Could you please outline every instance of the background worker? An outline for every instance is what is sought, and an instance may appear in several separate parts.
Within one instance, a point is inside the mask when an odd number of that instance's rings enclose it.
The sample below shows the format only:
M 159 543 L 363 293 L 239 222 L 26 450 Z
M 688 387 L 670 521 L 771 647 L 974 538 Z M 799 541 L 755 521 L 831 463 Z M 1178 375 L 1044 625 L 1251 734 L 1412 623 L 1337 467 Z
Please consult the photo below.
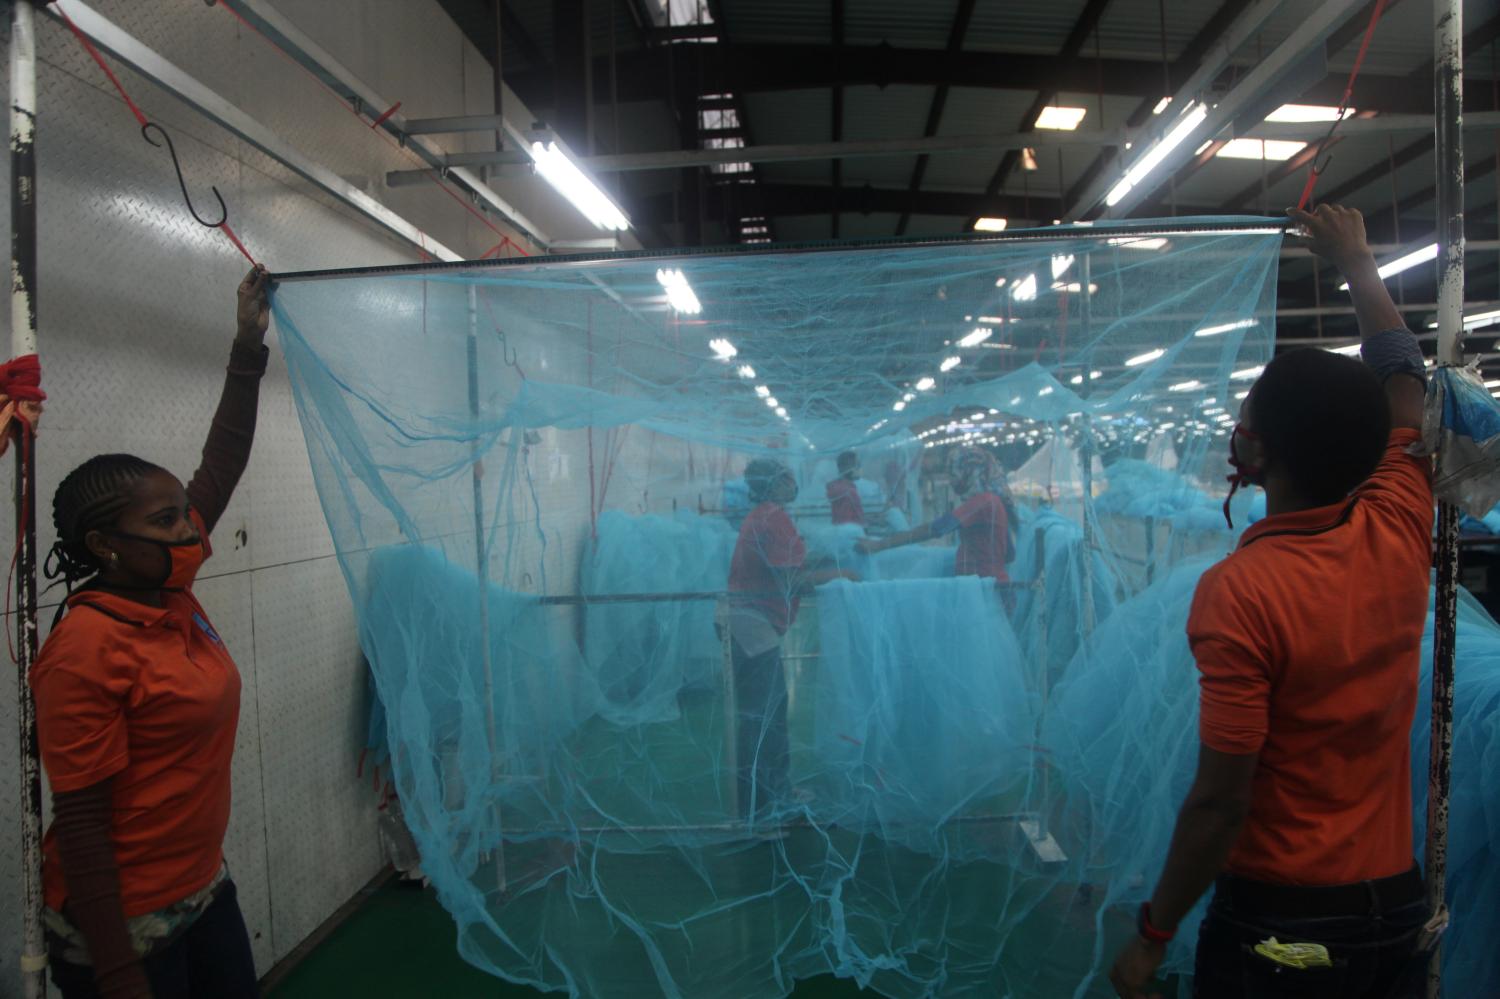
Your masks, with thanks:
M 883 539 L 863 539 L 855 544 L 862 554 L 873 554 L 893 548 L 922 542 L 957 532 L 960 538 L 955 558 L 955 576 L 973 575 L 1009 582 L 1006 564 L 1014 555 L 1014 512 L 1004 490 L 1004 470 L 991 453 L 977 446 L 967 446 L 956 452 L 950 467 L 954 490 L 963 501 L 956 509 L 928 523 Z
M 753 821 L 765 820 L 790 791 L 790 751 L 787 718 L 787 686 L 781 656 L 781 641 L 797 617 L 801 596 L 819 584 L 839 578 L 858 579 L 851 572 L 808 566 L 806 545 L 785 509 L 798 496 L 798 486 L 791 470 L 775 459 L 761 458 L 749 462 L 744 475 L 754 507 L 741 526 L 729 569 L 730 624 L 736 705 L 737 792 L 740 817 Z
M 839 477 L 827 483 L 825 491 L 831 507 L 831 520 L 834 525 L 851 523 L 863 526 L 867 523 L 866 516 L 858 485 L 861 469 L 859 459 L 853 451 L 845 451 L 838 456 L 837 463 Z
M 1405 999 L 1422 995 L 1425 967 L 1418 944 L 1429 915 L 1421 876 L 1413 860 L 1409 736 L 1418 694 L 1419 652 L 1428 604 L 1433 508 L 1429 460 L 1407 452 L 1420 439 L 1424 394 L 1424 358 L 1380 279 L 1357 211 L 1324 205 L 1316 213 L 1288 212 L 1310 232 L 1313 250 L 1344 272 L 1357 313 L 1365 364 L 1326 351 L 1298 350 L 1275 357 L 1251 389 L 1229 446 L 1234 481 L 1264 486 L 1268 515 L 1243 533 L 1237 550 L 1201 577 L 1190 614 L 1187 635 L 1201 675 L 1199 762 L 1154 893 L 1138 912 L 1138 934 L 1117 957 L 1111 976 L 1118 996 L 1141 997 L 1179 923 L 1212 883 L 1216 889 L 1198 938 L 1193 994 L 1206 999 L 1292 995 Z M 1278 961 L 1279 944 L 1321 945 L 1326 960 L 1305 968 Z

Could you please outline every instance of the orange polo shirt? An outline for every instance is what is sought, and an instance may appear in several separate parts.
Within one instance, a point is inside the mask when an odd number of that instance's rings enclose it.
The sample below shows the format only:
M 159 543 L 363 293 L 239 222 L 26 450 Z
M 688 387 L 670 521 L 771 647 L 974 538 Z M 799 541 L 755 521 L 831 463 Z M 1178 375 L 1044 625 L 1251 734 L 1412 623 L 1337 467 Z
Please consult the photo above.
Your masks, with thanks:
M 126 917 L 148 913 L 193 894 L 210 882 L 223 862 L 222 845 L 230 810 L 230 768 L 239 711 L 240 679 L 232 658 L 191 591 L 163 592 L 164 606 L 156 609 L 109 593 L 84 591 L 69 598 L 69 611 L 48 637 L 28 677 L 35 699 L 42 760 L 53 792 L 73 792 L 114 776 L 112 833 Z M 44 840 L 44 888 L 47 907 L 61 911 L 66 893 L 55 837 L 50 829 Z
M 1201 674 L 1200 737 L 1205 746 L 1227 754 L 1259 754 L 1249 817 L 1227 864 L 1231 874 L 1266 882 L 1319 885 L 1340 884 L 1400 874 L 1413 866 L 1409 737 L 1418 693 L 1419 652 L 1428 604 L 1433 503 L 1429 461 L 1405 453 L 1420 436 L 1416 430 L 1394 430 L 1377 471 L 1345 503 L 1266 518 L 1245 531 L 1236 551 L 1201 577 L 1189 618 L 1188 637 Z

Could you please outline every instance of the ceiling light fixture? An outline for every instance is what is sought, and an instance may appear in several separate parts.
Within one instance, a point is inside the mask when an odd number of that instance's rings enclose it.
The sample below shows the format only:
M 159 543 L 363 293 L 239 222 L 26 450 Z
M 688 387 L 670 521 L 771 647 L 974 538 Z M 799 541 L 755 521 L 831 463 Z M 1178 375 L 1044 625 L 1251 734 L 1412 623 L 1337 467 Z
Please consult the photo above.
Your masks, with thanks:
M 973 231 L 986 232 L 997 232 L 1004 231 L 1008 224 L 1008 220 L 1004 218 L 990 217 L 980 217 L 975 222 L 973 226 Z
M 1179 145 L 1200 126 L 1207 117 L 1208 111 L 1204 105 L 1195 102 L 1189 106 L 1172 128 L 1143 155 L 1135 163 L 1109 192 L 1105 199 L 1107 205 L 1112 207 L 1120 201 L 1152 171 Z
M 554 142 L 535 141 L 528 147 L 538 173 L 582 214 L 600 229 L 622 231 L 630 228 L 630 224 L 624 214 Z
M 666 292 L 669 303 L 678 313 L 697 314 L 702 310 L 701 304 L 681 271 L 677 269 L 659 269 L 656 273 L 657 280 Z

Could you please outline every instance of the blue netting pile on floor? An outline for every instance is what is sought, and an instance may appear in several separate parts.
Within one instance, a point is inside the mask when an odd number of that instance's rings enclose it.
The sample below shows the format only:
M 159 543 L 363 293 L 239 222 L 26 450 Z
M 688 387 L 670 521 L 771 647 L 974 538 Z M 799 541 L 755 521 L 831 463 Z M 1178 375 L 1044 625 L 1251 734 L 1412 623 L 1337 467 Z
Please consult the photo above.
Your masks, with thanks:
M 1280 230 L 1262 220 L 1220 219 L 1070 228 L 966 242 L 428 267 L 303 277 L 277 286 L 273 303 L 318 484 L 386 719 L 390 763 L 406 817 L 469 962 L 510 980 L 584 996 L 779 997 L 801 979 L 832 972 L 892 997 L 1109 995 L 1102 973 L 1157 873 L 1192 761 L 1196 681 L 1182 627 L 1196 575 L 1235 542 L 1220 515 L 1226 438 L 1241 396 L 1270 353 Z M 1461 665 L 1454 853 L 1464 891 L 1495 884 L 1479 761 L 1496 773 L 1492 713 Z M 760 564 L 805 560 L 848 575 L 769 607 L 727 597 L 742 528 Z M 960 558 L 952 535 L 868 554 L 865 543 L 960 512 L 1007 521 L 984 536 L 997 562 L 982 570 Z M 832 522 L 843 452 L 855 452 L 865 524 Z M 777 460 L 799 488 L 768 515 L 751 464 Z M 983 475 L 961 471 L 975 446 L 989 454 Z M 1500 651 L 1493 623 L 1465 621 Z

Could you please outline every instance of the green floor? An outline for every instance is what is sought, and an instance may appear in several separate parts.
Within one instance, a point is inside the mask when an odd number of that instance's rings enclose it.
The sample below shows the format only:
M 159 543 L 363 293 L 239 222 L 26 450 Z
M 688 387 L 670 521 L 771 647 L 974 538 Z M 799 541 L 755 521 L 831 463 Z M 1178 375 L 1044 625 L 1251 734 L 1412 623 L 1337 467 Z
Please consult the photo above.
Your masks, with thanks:
M 365 996 L 383 999 L 528 999 L 545 994 L 486 975 L 461 960 L 455 946 L 455 925 L 431 891 L 388 883 L 373 894 L 268 992 L 268 999 L 327 999 L 338 996 Z M 829 976 L 800 983 L 793 995 L 799 999 L 832 999 L 868 995 L 850 982 Z

